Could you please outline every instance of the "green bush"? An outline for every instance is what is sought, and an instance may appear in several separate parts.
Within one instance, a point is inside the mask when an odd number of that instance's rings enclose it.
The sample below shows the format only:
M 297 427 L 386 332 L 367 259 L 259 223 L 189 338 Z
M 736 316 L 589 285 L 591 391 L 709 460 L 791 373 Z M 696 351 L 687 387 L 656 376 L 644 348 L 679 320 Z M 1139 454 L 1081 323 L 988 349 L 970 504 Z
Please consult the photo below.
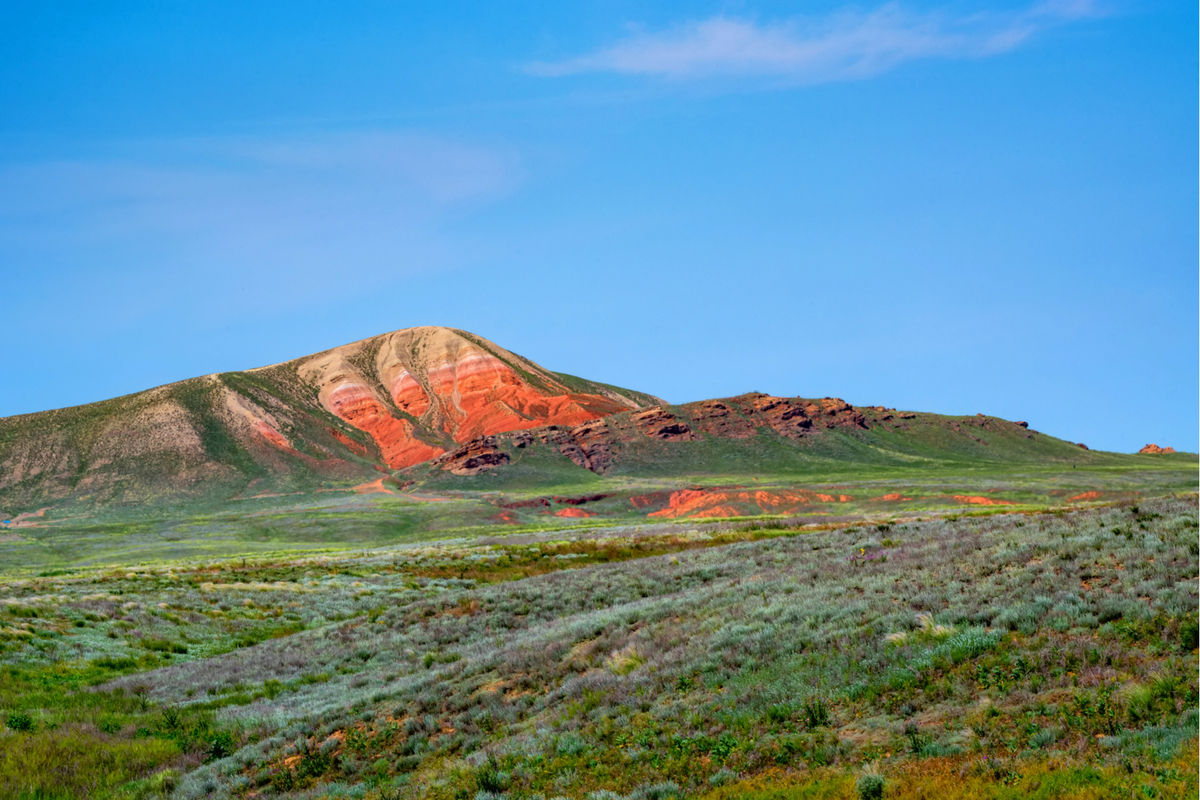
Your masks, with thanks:
M 6 726 L 10 729 L 16 731 L 32 731 L 34 727 L 34 721 L 30 714 L 22 712 L 10 712 L 6 717 Z
M 232 754 L 236 748 L 236 744 L 232 734 L 227 731 L 217 731 L 209 736 L 207 744 L 207 760 L 215 760 L 224 758 Z
M 827 708 L 824 702 L 820 698 L 815 698 L 806 702 L 802 708 L 806 726 L 811 729 L 828 726 L 830 723 L 830 716 Z
M 856 789 L 859 800 L 882 800 L 884 793 L 884 781 L 881 776 L 872 774 L 865 774 L 859 778 L 856 784 Z
M 492 793 L 501 793 L 508 788 L 510 781 L 509 775 L 501 769 L 499 764 L 494 757 L 489 757 L 487 761 L 476 770 L 475 777 L 476 783 L 480 791 Z

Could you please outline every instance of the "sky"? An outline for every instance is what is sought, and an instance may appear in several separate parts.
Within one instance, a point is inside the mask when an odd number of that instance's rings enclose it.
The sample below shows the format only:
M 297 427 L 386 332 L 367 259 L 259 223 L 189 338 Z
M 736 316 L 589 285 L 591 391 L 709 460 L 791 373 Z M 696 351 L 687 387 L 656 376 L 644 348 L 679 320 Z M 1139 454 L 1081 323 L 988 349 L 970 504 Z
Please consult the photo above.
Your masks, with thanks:
M 550 368 L 654 393 L 675 403 L 759 391 L 953 414 L 992 413 L 1090 447 L 1132 452 L 1147 442 L 1198 450 L 1197 6 L 1175 0 L 1055 0 L 1027 2 L 775 2 L 319 3 L 271 3 L 0 3 L 0 356 L 6 369 L 0 417 L 95 401 L 194 376 L 271 364 L 402 327 L 442 324 L 473 331 Z

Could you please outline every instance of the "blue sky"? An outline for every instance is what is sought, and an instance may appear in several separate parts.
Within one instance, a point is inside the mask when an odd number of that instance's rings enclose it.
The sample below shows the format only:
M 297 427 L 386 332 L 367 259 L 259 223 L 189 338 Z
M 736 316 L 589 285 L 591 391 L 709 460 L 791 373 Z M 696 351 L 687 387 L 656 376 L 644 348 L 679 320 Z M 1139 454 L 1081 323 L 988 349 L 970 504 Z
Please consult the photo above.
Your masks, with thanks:
M 1197 21 L 1194 3 L 1138 2 L 655 3 L 614 1 L 586 3 L 3 3 L 0 13 L 0 265 L 4 306 L 0 416 L 89 402 L 200 374 L 268 364 L 400 327 L 438 323 L 469 329 L 552 368 L 653 392 L 677 402 L 757 390 L 948 413 L 995 413 L 1089 446 L 1130 451 L 1149 441 L 1197 450 Z

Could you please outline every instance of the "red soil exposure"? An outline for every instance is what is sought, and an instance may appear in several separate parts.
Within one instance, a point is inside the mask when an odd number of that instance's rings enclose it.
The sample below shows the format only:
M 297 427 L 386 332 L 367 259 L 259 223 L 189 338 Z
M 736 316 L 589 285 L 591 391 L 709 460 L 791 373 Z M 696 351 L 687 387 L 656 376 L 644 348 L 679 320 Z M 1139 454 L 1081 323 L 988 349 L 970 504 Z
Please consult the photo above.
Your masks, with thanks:
M 639 509 L 660 505 L 669 502 L 672 495 L 672 493 L 664 491 L 660 491 L 639 495 L 630 496 L 630 501 L 634 508 Z
M 299 458 L 311 465 L 325 471 L 341 472 L 343 468 L 349 468 L 350 464 L 344 460 L 336 457 L 324 458 L 318 458 L 301 452 L 295 449 L 283 434 L 266 421 L 258 420 L 253 424 L 253 430 L 271 445 L 288 454 Z
M 375 481 L 362 484 L 353 487 L 353 491 L 360 494 L 375 493 L 395 494 L 394 491 L 384 486 L 384 477 Z
M 696 511 L 692 513 L 680 516 L 686 516 L 690 518 L 715 518 L 743 516 L 743 511 L 737 507 L 726 504 L 719 504 Z M 654 513 L 649 516 L 655 516 Z
M 647 516 L 659 518 L 740 516 L 746 514 L 748 506 L 751 513 L 785 513 L 814 502 L 845 502 L 851 499 L 847 494 L 836 496 L 805 491 L 784 491 L 744 490 L 726 491 L 694 489 L 671 492 L 666 508 L 651 512 Z M 639 508 L 638 496 L 630 499 Z
M 379 447 L 385 462 L 390 468 L 397 469 L 420 463 L 443 453 L 443 449 L 422 442 L 413 435 L 413 425 L 407 421 L 390 416 L 375 396 L 364 386 L 348 382 L 340 385 L 329 394 L 327 402 L 333 412 L 348 423 L 371 435 Z
M 429 383 L 444 416 L 443 429 L 461 443 L 489 434 L 552 425 L 575 425 L 627 409 L 625 405 L 598 395 L 576 394 L 548 395 L 527 384 L 515 371 L 494 356 L 478 353 L 429 369 Z
M 406 370 L 401 370 L 392 382 L 390 389 L 393 400 L 399 409 L 416 417 L 422 416 L 431 406 L 430 399 L 415 377 Z
M 333 428 L 328 428 L 328 430 L 333 437 L 357 455 L 364 457 L 369 457 L 369 450 L 363 445 L 347 436 L 343 433 Z
M 1153 443 L 1149 443 L 1139 450 L 1137 454 L 1169 454 L 1177 452 L 1173 447 L 1161 447 Z
M 558 517 L 576 518 L 589 517 L 594 516 L 594 513 L 575 507 L 571 507 L 560 509 L 554 512 L 554 515 Z
M 961 503 L 987 506 L 1006 505 L 1014 505 L 1011 501 L 1002 500 L 978 496 L 966 496 L 956 495 L 952 498 Z
M 18 515 L 10 520 L 16 525 L 23 523 L 28 523 L 28 520 L 44 517 L 49 509 L 49 507 L 44 507 L 32 512 L 25 512 Z
M 1098 491 L 1093 490 L 1091 491 L 1087 491 L 1077 495 L 1068 498 L 1069 501 L 1092 500 L 1100 499 L 1102 497 L 1102 493 Z
M 897 493 L 890 493 L 873 499 L 879 501 L 907 501 L 913 498 L 903 496 Z
M 302 455 L 292 447 L 290 441 L 279 431 L 264 421 L 260 420 L 254 423 L 254 430 L 271 444 L 279 449 L 294 455 Z

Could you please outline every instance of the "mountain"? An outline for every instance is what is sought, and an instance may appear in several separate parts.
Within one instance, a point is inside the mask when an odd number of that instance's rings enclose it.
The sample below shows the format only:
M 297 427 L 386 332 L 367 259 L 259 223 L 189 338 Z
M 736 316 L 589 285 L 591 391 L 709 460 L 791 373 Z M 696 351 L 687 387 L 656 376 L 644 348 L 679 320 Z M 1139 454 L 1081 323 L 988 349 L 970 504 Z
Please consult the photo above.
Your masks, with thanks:
M 1031 430 L 1026 424 L 983 415 L 956 417 L 850 404 L 835 398 L 785 398 L 756 393 L 671 406 L 650 395 L 554 372 L 478 336 L 451 328 L 421 327 L 392 332 L 277 365 L 196 378 L 89 405 L 0 419 L 0 521 L 55 509 L 53 516 L 115 509 L 126 515 L 186 506 L 206 511 L 237 502 L 302 493 L 319 505 L 319 491 L 377 486 L 377 490 L 547 492 L 556 487 L 597 487 L 594 491 L 632 490 L 628 481 L 658 490 L 681 490 L 695 480 L 718 481 L 742 490 L 759 480 L 823 482 L 833 475 L 893 468 L 912 478 L 923 468 L 976 470 L 989 464 L 1020 469 L 1128 468 L 1195 456 L 1105 454 Z M 776 504 L 776 499 L 708 495 L 717 511 Z M 669 494 L 645 499 L 645 507 L 666 511 Z
M 89 405 L 0 419 L 0 508 L 9 515 L 67 501 L 93 505 L 140 504 L 161 500 L 214 502 L 255 493 L 295 491 L 348 484 L 426 461 L 482 436 L 550 425 L 577 425 L 603 416 L 662 403 L 658 398 L 548 370 L 485 339 L 463 331 L 439 327 L 418 327 L 385 334 L 277 365 L 196 378 Z
M 898 410 L 879 406 L 855 407 L 838 398 L 804 399 L 752 393 L 735 397 L 630 410 L 571 426 L 560 425 L 480 437 L 429 461 L 416 471 L 428 483 L 452 486 L 536 484 L 550 473 L 573 467 L 608 476 L 781 476 L 825 473 L 859 467 L 918 467 L 951 464 L 1034 464 L 1045 466 L 1097 465 L 1134 458 L 1095 451 L 1031 430 L 1027 424 L 979 414 L 972 416 L 949 416 Z

